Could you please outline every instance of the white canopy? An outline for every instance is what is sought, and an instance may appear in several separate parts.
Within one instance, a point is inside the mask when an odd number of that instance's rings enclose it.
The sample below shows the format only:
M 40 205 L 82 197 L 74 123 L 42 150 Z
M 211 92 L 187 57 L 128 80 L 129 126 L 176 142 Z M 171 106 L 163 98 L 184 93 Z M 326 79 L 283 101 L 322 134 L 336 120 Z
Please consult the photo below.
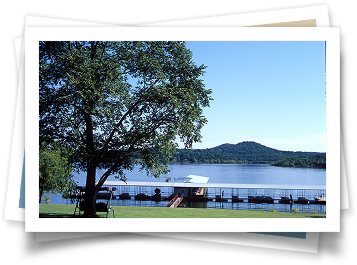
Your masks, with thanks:
M 205 177 L 194 175 L 190 175 L 185 177 L 174 178 L 175 183 L 177 181 L 182 181 L 186 183 L 208 183 L 209 177 Z

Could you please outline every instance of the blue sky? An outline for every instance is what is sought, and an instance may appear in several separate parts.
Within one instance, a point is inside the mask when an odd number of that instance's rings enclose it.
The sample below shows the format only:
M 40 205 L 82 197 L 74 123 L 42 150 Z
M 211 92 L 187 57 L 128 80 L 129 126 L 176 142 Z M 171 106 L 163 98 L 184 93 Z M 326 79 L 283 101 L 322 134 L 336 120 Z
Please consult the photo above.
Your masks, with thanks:
M 206 73 L 203 78 L 207 88 L 212 89 L 214 99 L 211 103 L 211 108 L 204 108 L 204 114 L 208 120 L 208 124 L 202 129 L 203 138 L 201 143 L 194 144 L 193 148 L 209 148 L 225 143 L 235 144 L 244 141 L 255 141 L 267 146 L 281 150 L 326 152 L 326 109 L 325 86 L 325 63 L 324 42 L 302 41 L 292 42 L 275 41 L 269 42 L 265 41 L 253 42 L 246 41 L 234 42 L 220 42 L 186 42 L 187 47 L 193 52 L 193 59 L 197 65 L 203 64 L 207 66 Z

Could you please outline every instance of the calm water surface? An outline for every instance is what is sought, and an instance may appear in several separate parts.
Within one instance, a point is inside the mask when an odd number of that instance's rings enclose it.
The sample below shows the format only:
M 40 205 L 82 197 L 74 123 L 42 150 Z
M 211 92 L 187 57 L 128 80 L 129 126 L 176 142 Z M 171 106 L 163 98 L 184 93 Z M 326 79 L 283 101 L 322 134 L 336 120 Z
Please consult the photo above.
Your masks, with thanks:
M 298 168 L 293 168 L 277 167 L 266 164 L 169 164 L 170 173 L 166 176 L 171 177 L 172 182 L 176 177 L 184 177 L 188 175 L 197 175 L 207 177 L 209 177 L 209 183 L 224 183 L 247 184 L 280 184 L 303 185 L 326 185 L 326 169 Z M 137 167 L 133 172 L 127 171 L 126 174 L 128 181 L 141 181 L 160 182 L 165 180 L 165 178 L 157 179 L 152 177 L 148 177 L 146 173 L 140 172 Z M 86 172 L 82 172 L 79 174 L 75 174 L 74 178 L 78 185 L 85 185 L 86 176 Z M 105 171 L 97 171 L 97 182 L 100 177 Z M 110 176 L 107 180 L 117 180 L 114 176 Z

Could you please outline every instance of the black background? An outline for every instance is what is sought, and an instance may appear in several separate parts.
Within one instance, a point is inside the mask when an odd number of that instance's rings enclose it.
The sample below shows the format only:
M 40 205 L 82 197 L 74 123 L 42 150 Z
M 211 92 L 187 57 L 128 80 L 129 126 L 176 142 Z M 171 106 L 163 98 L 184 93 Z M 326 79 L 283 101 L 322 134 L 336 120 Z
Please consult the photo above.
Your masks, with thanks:
M 335 1 L 322 2 L 318 1 L 271 1 L 242 3 L 238 1 L 199 2 L 187 1 L 147 1 L 143 3 L 138 1 L 125 2 L 121 1 L 28 1 L 24 2 L 2 2 L 1 23 L 2 27 L 1 48 L 2 81 L 0 87 L 2 101 L 0 105 L 1 111 L 2 144 L 1 175 L 2 180 L 0 196 L 2 202 L 0 212 L 2 238 L 4 242 L 1 251 L 4 259 L 8 253 L 10 260 L 20 261 L 61 262 L 78 262 L 153 263 L 196 263 L 209 262 L 230 263 L 271 262 L 288 263 L 293 261 L 313 263 L 329 261 L 331 257 L 342 258 L 347 262 L 353 262 L 356 236 L 355 230 L 352 224 L 354 209 L 354 193 L 350 191 L 354 184 L 352 161 L 356 145 L 354 140 L 355 130 L 352 126 L 356 124 L 356 115 L 354 95 L 355 85 L 353 81 L 355 64 L 354 36 L 356 31 L 354 24 L 356 13 L 352 6 Z M 3 206 L 5 202 L 13 123 L 16 102 L 17 78 L 13 38 L 23 36 L 25 15 L 37 15 L 47 17 L 64 18 L 87 21 L 100 22 L 122 25 L 130 25 L 154 22 L 231 14 L 314 5 L 329 4 L 329 10 L 331 27 L 341 27 L 341 122 L 350 200 L 350 210 L 341 211 L 341 233 L 320 233 L 319 248 L 318 255 L 314 254 L 212 243 L 175 239 L 171 239 L 126 233 L 97 237 L 39 243 L 35 243 L 35 233 L 25 233 L 25 223 L 3 221 Z M 218 258 L 215 262 L 212 257 Z

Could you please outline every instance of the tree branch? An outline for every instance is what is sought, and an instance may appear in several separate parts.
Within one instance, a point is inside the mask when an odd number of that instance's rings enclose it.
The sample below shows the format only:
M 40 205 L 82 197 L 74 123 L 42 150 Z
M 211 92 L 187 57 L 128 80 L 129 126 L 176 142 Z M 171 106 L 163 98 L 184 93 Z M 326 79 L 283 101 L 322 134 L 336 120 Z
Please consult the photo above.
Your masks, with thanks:
M 170 120 L 163 118 L 157 124 L 153 124 L 156 126 L 151 125 L 147 127 L 147 129 L 143 130 L 147 133 L 141 134 L 137 137 L 134 140 L 129 147 L 126 152 L 130 152 L 133 151 L 135 144 L 144 138 L 151 134 L 153 134 L 156 129 L 157 129 L 166 122 Z M 109 176 L 114 170 L 118 168 L 119 164 L 119 162 L 117 162 L 113 164 L 109 170 L 104 173 L 98 182 L 96 186 L 96 191 L 99 191 L 102 186 Z M 152 128 L 149 127 L 153 126 L 152 127 Z
M 117 162 L 118 163 L 114 163 L 114 165 L 108 170 L 104 173 L 98 182 L 96 186 L 95 191 L 98 192 L 111 173 L 118 167 L 119 163 Z
M 129 109 L 122 117 L 119 121 L 114 127 L 111 133 L 101 149 L 102 152 L 105 148 L 107 148 L 113 137 L 116 131 L 117 133 L 118 129 L 124 121 L 129 114 L 141 103 L 143 98 L 144 98 L 142 94 L 139 98 Z M 147 88 L 145 92 L 149 91 L 159 80 L 158 78 L 149 88 Z
M 131 107 L 122 117 L 119 121 L 114 127 L 110 135 L 107 140 L 101 149 L 102 152 L 108 146 L 113 137 L 115 133 L 118 129 L 119 127 L 125 119 L 133 110 L 141 101 L 141 98 L 139 98 L 139 100 L 133 105 Z
M 103 55 L 106 48 L 108 42 L 105 42 L 102 52 L 100 60 L 102 62 Z

